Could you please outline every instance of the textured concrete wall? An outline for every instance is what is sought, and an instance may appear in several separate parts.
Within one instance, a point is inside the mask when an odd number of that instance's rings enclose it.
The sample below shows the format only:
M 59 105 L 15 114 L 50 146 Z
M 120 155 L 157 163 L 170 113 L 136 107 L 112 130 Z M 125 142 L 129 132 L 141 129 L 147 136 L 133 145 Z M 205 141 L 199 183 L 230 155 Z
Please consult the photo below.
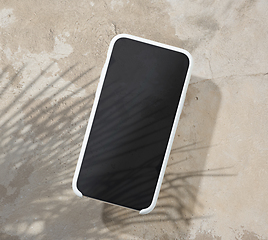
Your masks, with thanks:
M 49 1 L 31 0 L 18 1 L 12 0 L 0 0 L 0 7 L 0 216 L 0 239 L 18 240 L 31 239 L 43 240 L 50 239 L 120 239 L 196 239 L 249 240 L 268 239 L 268 161 L 268 96 L 268 0 L 238 0 L 234 1 L 204 0 L 107 0 Z M 71 183 L 101 70 L 105 60 L 109 42 L 117 33 L 127 33 L 187 49 L 193 56 L 195 64 L 186 100 L 156 208 L 151 214 L 142 217 L 131 211 L 85 198 L 80 199 L 72 192 Z

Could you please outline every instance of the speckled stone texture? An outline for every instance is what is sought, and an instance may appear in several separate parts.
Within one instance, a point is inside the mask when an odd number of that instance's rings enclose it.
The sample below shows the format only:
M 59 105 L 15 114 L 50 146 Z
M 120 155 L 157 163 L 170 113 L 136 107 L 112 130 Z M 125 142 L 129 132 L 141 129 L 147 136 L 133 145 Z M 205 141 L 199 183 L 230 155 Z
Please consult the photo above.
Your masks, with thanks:
M 58 240 L 107 239 L 130 240 L 134 239 L 163 240 L 169 239 L 224 240 L 253 240 L 268 239 L 268 161 L 268 96 L 268 0 L 196 0 L 105 0 L 49 1 L 31 0 L 18 1 L 12 0 L 1 0 L 0 5 L 0 214 L 0 240 Z M 132 211 L 109 205 L 87 198 L 79 198 L 72 192 L 71 183 L 102 67 L 104 63 L 110 40 L 118 33 L 127 33 L 186 49 L 192 54 L 195 62 L 186 100 L 177 131 L 157 206 L 151 214 L 142 216 Z

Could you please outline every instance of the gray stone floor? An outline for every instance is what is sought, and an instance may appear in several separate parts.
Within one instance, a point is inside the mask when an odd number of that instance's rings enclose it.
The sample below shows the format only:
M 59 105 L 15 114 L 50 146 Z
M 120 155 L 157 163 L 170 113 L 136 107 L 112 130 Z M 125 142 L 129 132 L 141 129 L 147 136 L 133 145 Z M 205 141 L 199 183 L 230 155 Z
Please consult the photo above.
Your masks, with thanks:
M 53 1 L 27 0 L 23 1 L 1 0 L 0 5 L 0 213 L 0 239 L 8 240 L 109 239 L 197 239 L 247 240 L 268 239 L 268 160 L 268 96 L 268 0 L 238 0 L 234 1 L 204 0 L 132 0 L 103 0 Z M 105 60 L 109 42 L 117 33 L 126 33 L 187 49 L 193 56 L 195 63 L 182 115 L 179 124 L 157 206 L 151 214 L 143 216 L 131 211 L 85 198 L 80 199 L 72 192 L 71 183 L 101 70 Z

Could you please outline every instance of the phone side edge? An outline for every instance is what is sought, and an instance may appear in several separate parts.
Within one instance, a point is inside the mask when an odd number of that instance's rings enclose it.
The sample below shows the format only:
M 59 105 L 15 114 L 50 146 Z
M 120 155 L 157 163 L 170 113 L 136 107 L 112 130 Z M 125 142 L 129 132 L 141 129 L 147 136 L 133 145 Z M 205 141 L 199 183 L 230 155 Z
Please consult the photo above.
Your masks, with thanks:
M 186 96 L 186 94 L 190 80 L 193 64 L 193 59 L 190 53 L 186 50 L 182 49 L 186 56 L 188 57 L 189 61 L 189 65 L 184 84 L 181 96 L 176 113 L 171 132 L 163 162 L 157 183 L 152 201 L 149 207 L 143 209 L 138 213 L 144 215 L 149 213 L 155 208 L 159 194 L 164 176 L 167 165 L 171 150 L 175 135 L 180 117 L 182 111 Z M 179 49 L 179 52 L 181 52 L 181 49 Z
M 114 45 L 117 40 L 123 36 L 119 36 L 125 34 L 119 34 L 114 37 L 111 41 L 107 52 L 107 55 L 105 63 L 101 72 L 100 78 L 95 95 L 95 96 L 92 108 L 88 122 L 87 127 L 83 141 L 75 171 L 72 182 L 72 187 L 73 191 L 77 196 L 82 197 L 83 195 L 79 189 L 78 190 L 77 184 L 78 178 L 82 164 L 88 140 L 91 130 L 93 122 L 97 108 L 99 101 L 101 92 L 106 74 L 108 67 L 108 66 L 112 52 Z

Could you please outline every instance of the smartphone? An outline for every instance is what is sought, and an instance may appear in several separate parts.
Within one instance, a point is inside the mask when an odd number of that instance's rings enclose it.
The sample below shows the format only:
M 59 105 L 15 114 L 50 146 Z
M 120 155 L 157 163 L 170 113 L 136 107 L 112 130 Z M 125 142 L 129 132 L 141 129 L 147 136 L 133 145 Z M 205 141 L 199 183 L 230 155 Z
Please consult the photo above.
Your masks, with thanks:
M 75 193 L 80 197 L 84 196 L 137 211 L 141 214 L 147 214 L 155 207 L 164 175 L 177 126 L 184 102 L 192 68 L 192 56 L 185 50 L 127 34 L 120 34 L 113 38 L 109 47 L 106 61 L 102 71 L 99 83 L 75 172 L 72 186 Z

